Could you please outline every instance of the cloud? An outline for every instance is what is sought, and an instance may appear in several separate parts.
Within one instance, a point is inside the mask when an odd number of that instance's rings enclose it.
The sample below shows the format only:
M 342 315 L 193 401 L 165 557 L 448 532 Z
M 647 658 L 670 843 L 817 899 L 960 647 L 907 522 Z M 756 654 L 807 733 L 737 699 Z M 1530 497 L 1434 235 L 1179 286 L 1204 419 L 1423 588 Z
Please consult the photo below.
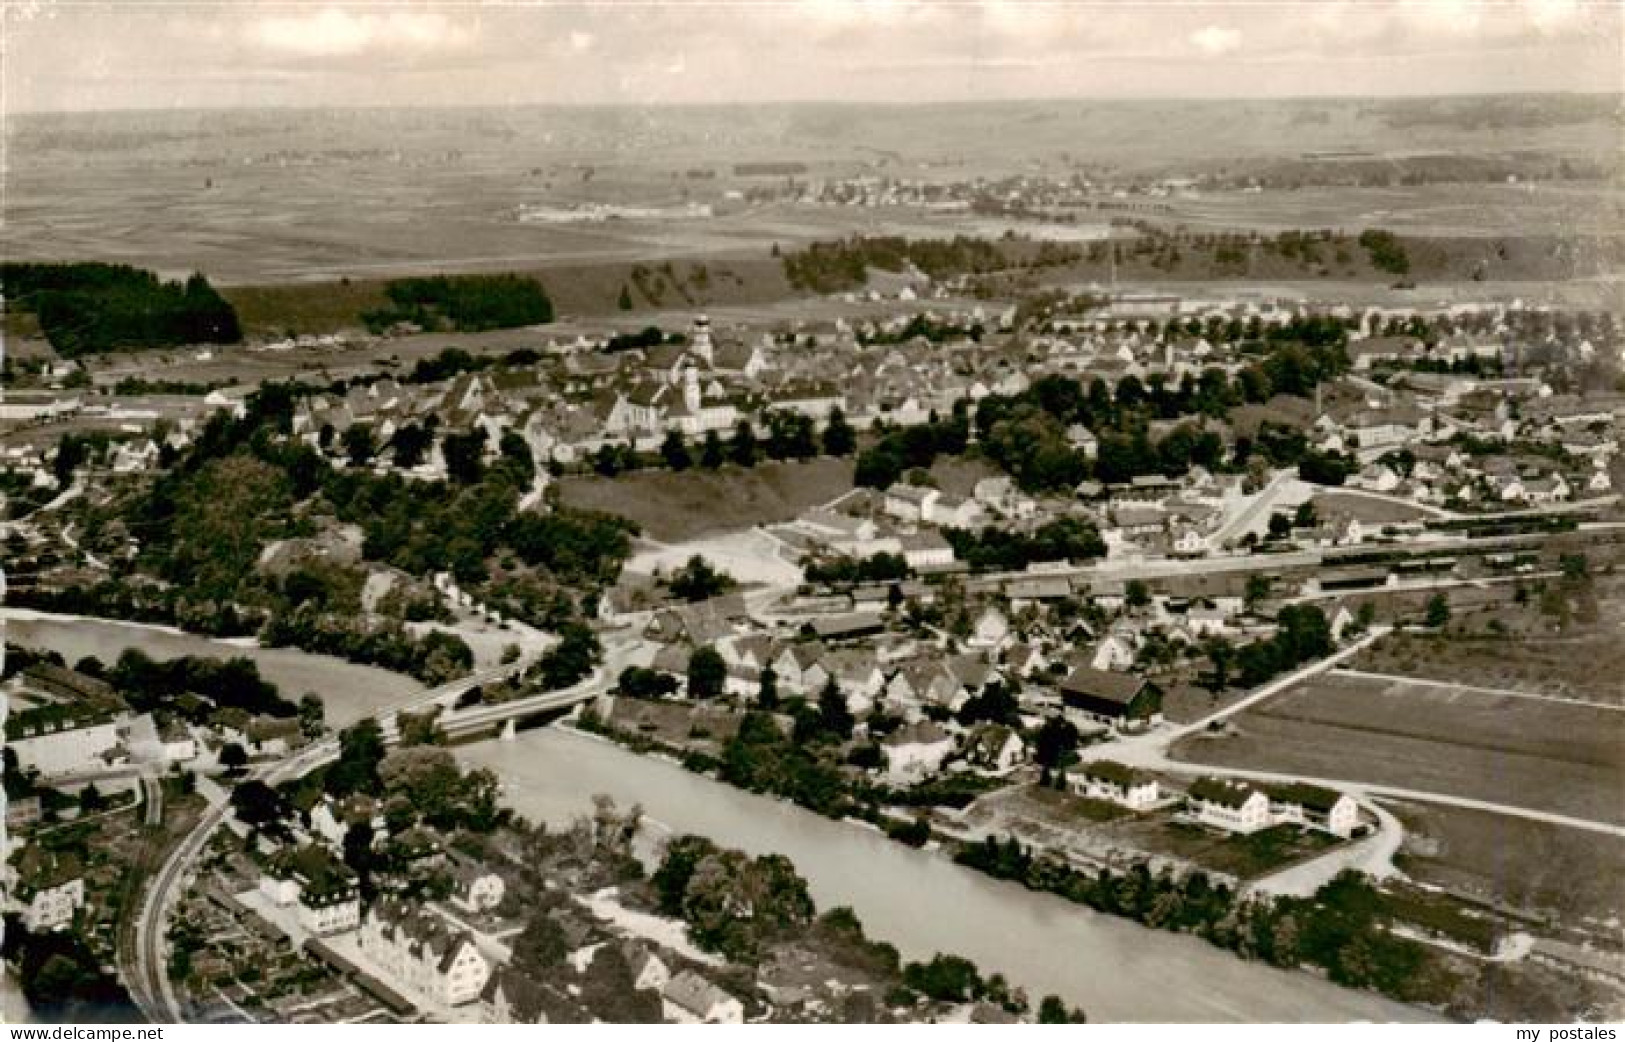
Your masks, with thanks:
M 1241 47 L 1243 36 L 1241 30 L 1217 26 L 1207 26 L 1190 33 L 1189 42 L 1204 54 L 1218 56 L 1233 53 Z
M 393 11 L 385 13 L 353 14 L 341 8 L 328 7 L 309 14 L 261 18 L 248 25 L 248 37 L 251 42 L 271 51 L 307 57 L 345 57 L 374 52 L 428 52 L 466 47 L 473 42 L 473 33 L 436 12 Z

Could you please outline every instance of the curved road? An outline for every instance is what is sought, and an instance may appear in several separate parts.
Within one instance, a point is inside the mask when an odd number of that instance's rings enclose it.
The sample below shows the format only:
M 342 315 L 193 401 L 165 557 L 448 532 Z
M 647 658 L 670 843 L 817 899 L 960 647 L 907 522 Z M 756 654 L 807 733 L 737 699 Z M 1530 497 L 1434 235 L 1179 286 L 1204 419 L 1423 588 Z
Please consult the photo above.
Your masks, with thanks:
M 1168 752 L 1172 744 L 1269 698 L 1307 678 L 1328 671 L 1354 655 L 1389 631 L 1389 627 L 1374 627 L 1368 634 L 1331 656 L 1265 684 L 1237 702 L 1187 725 L 1165 728 L 1080 750 L 1083 760 L 1107 759 L 1146 769 L 1178 774 L 1206 774 L 1275 783 L 1303 782 L 1344 790 L 1369 807 L 1376 798 L 1428 803 L 1483 811 L 1616 836 L 1625 838 L 1625 826 L 1500 803 L 1441 793 L 1351 780 L 1198 764 L 1170 758 Z
M 229 802 L 222 796 L 207 809 L 189 834 L 177 846 L 149 884 L 137 919 L 134 964 L 127 976 L 133 998 L 150 1021 L 157 1023 L 181 1022 L 181 1011 L 168 976 L 164 950 L 164 926 L 173 894 L 213 834 L 230 812 Z M 450 710 L 458 697 L 470 688 L 503 679 L 528 667 L 529 660 L 522 658 L 514 663 L 476 673 L 445 685 L 408 704 L 379 708 L 372 716 L 387 730 L 393 729 L 397 716 L 438 705 Z M 339 756 L 339 744 L 336 736 L 311 745 L 289 759 L 253 769 L 247 776 L 274 785 L 293 779 Z M 549 701 L 563 704 L 591 697 L 605 684 L 605 671 L 601 669 L 573 689 L 553 693 Z

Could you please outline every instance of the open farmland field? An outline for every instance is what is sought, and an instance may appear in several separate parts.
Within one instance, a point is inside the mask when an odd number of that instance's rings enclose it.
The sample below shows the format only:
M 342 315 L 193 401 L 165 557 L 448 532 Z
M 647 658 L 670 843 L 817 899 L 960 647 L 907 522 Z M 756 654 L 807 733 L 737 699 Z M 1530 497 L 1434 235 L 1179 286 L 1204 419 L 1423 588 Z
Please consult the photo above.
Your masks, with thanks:
M 1387 187 L 1305 187 L 1287 191 L 1213 193 L 1169 203 L 1176 220 L 1195 229 L 1249 227 L 1270 231 L 1304 228 L 1385 228 L 1403 234 L 1436 237 L 1522 236 L 1537 232 L 1567 235 L 1617 234 L 1625 230 L 1625 191 L 1616 185 L 1594 182 L 1441 184 Z
M 1599 921 L 1625 916 L 1625 839 L 1481 811 L 1414 804 L 1395 804 L 1392 808 L 1406 825 L 1407 837 L 1398 865 L 1417 882 L 1449 888 L 1486 901 L 1538 915 L 1553 911 L 1569 922 L 1586 916 Z
M 739 168 L 745 163 L 788 163 L 806 180 L 883 176 L 945 181 L 1006 176 L 1014 169 L 1050 177 L 1190 177 L 1247 170 L 1278 178 L 1301 187 L 1154 201 L 1153 210 L 1190 227 L 1392 227 L 1407 234 L 1462 238 L 1614 234 L 1621 229 L 1621 192 L 1593 180 L 1507 185 L 1479 170 L 1467 182 L 1365 188 L 1345 187 L 1346 167 L 1303 160 L 1314 149 L 1367 150 L 1378 162 L 1468 158 L 1549 173 L 1566 157 L 1590 171 L 1617 162 L 1617 105 L 1602 97 L 1390 101 L 1031 103 L 908 106 L 824 105 L 562 109 L 188 111 L 19 115 L 8 123 L 7 228 L 15 257 L 123 261 L 177 276 L 202 269 L 220 286 L 365 279 L 405 272 L 533 269 L 564 264 L 632 263 L 674 257 L 765 256 L 769 246 L 856 233 L 909 235 L 1000 234 L 985 218 L 890 209 L 761 204 L 751 190 L 783 186 Z M 713 207 L 713 217 L 522 223 L 520 206 L 564 208 L 588 202 L 669 209 L 696 201 Z M 1058 232 L 1090 238 L 1113 212 L 1099 209 Z M 1522 261 L 1485 272 L 1488 279 L 1510 279 L 1537 266 Z M 1509 127 L 1518 134 L 1519 156 L 1502 156 Z
M 399 273 L 419 269 L 441 271 L 497 269 L 538 279 L 553 302 L 556 316 L 588 316 L 613 322 L 640 319 L 664 309 L 715 309 L 771 303 L 789 294 L 781 263 L 769 257 L 770 244 L 764 243 L 747 255 L 691 257 L 691 244 L 675 242 L 671 253 L 650 252 L 649 257 L 668 258 L 646 263 L 615 259 L 595 262 L 547 261 L 541 257 L 519 257 L 493 263 L 402 263 Z M 225 287 L 223 294 L 235 306 L 249 339 L 279 338 L 285 335 L 363 329 L 362 313 L 384 305 L 387 277 L 376 275 L 366 278 Z M 624 286 L 635 309 L 622 312 L 617 305 Z
M 1234 734 L 1190 737 L 1175 747 L 1177 757 L 1194 762 L 1365 782 L 1460 796 L 1611 823 L 1625 823 L 1625 712 L 1529 698 L 1332 674 L 1313 679 L 1233 718 Z
M 1413 675 L 1439 681 L 1625 705 L 1625 633 L 1615 624 L 1571 634 L 1547 635 L 1522 634 L 1515 640 L 1406 634 L 1385 636 L 1356 658 L 1353 666 L 1373 672 Z
M 1422 519 L 1431 516 L 1428 512 L 1418 507 L 1394 500 L 1346 492 L 1319 492 L 1311 499 L 1318 514 L 1321 518 L 1349 517 L 1366 524 L 1388 524 Z
M 617 514 L 637 522 L 648 536 L 662 542 L 683 542 L 705 535 L 790 520 L 811 506 L 827 502 L 852 489 L 853 463 L 847 459 L 818 459 L 800 463 L 766 463 L 747 470 L 730 467 L 715 473 L 693 468 L 682 472 L 656 471 L 635 472 L 612 478 L 571 476 L 560 481 L 563 502 L 569 506 Z

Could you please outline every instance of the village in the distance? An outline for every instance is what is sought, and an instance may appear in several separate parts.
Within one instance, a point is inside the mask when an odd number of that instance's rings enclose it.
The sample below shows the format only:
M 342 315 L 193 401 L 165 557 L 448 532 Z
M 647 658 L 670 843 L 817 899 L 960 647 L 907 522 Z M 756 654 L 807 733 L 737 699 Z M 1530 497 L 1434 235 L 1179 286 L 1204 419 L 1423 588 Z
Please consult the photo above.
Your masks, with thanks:
M 19 115 L 9 120 L 0 467 L 4 584 L 6 1019 L 245 1023 L 897 1023 L 1610 1020 L 1625 1012 L 1625 542 L 1618 97 L 1550 96 L 1114 107 L 1081 102 L 958 107 L 667 109 L 620 116 L 560 109 L 266 112 Z

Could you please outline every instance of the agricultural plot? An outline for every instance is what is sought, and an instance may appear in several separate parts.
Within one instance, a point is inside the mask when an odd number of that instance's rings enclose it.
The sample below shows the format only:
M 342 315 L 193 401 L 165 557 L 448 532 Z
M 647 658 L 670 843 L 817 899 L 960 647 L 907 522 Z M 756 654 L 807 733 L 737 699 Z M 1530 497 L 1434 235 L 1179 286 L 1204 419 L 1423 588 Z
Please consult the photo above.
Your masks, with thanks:
M 1414 804 L 1397 804 L 1392 807 L 1406 826 L 1407 838 L 1397 863 L 1416 882 L 1441 887 L 1498 906 L 1537 916 L 1555 913 L 1565 921 L 1605 921 L 1625 915 L 1625 839 L 1481 811 Z
M 1346 492 L 1322 492 L 1315 495 L 1312 500 L 1318 515 L 1322 517 L 1350 517 L 1364 524 L 1388 524 L 1418 520 L 1428 517 L 1428 513 L 1420 508 L 1394 500 Z
M 1485 638 L 1472 640 L 1408 635 L 1384 637 L 1356 659 L 1354 665 L 1362 670 L 1418 676 L 1444 682 L 1625 705 L 1625 645 L 1616 626 L 1559 636 L 1519 635 L 1516 640 Z
M 1317 678 L 1236 717 L 1233 734 L 1188 738 L 1174 749 L 1178 758 L 1202 763 L 1358 781 L 1459 796 L 1611 823 L 1625 822 L 1625 712 L 1526 697 L 1489 694 L 1465 689 L 1335 675 Z
M 681 472 L 657 471 L 636 472 L 612 478 L 564 478 L 560 484 L 563 502 L 571 507 L 598 510 L 626 517 L 638 523 L 646 535 L 663 542 L 683 542 L 708 534 L 748 528 L 755 525 L 790 520 L 809 507 L 827 502 L 852 488 L 852 464 L 850 460 L 820 459 L 806 462 L 762 464 L 748 470 L 732 468 L 716 472 L 693 469 Z

